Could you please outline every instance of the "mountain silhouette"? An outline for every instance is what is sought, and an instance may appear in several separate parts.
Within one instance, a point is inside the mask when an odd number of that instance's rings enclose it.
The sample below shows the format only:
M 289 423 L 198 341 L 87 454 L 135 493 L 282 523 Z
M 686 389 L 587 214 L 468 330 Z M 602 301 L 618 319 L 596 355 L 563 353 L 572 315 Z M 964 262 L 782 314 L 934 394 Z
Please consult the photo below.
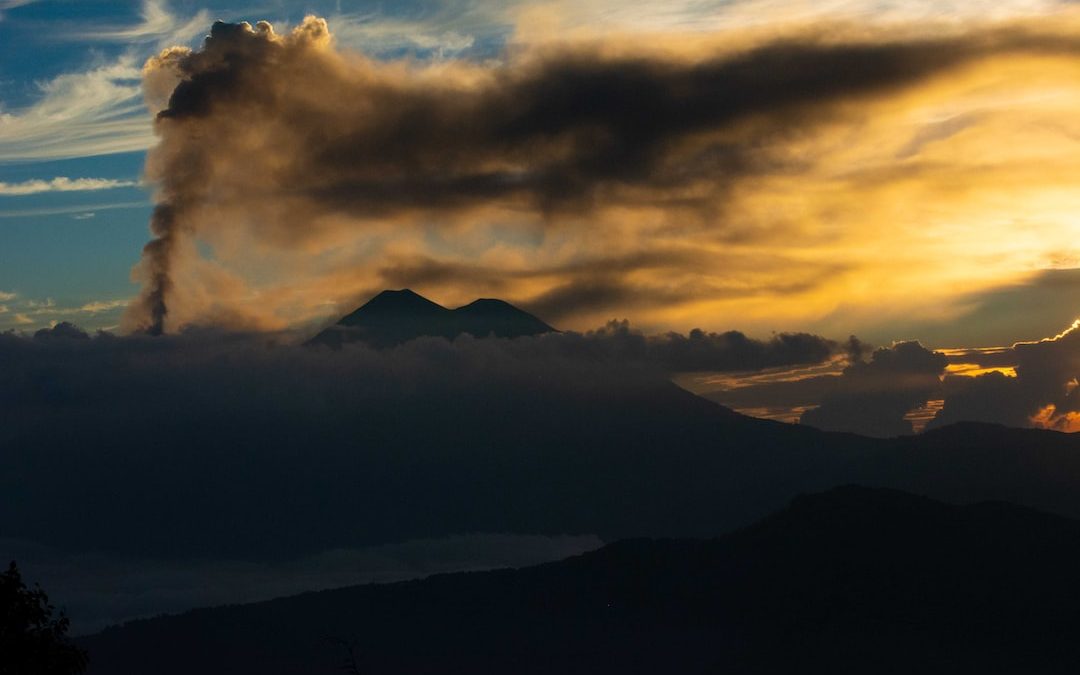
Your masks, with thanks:
M 556 330 L 536 317 L 504 301 L 496 299 L 479 299 L 462 307 L 451 310 L 429 300 L 409 289 L 382 291 L 365 304 L 315 336 L 307 343 L 338 348 L 344 343 L 360 341 L 378 348 L 392 347 L 420 337 L 441 337 L 452 340 L 463 333 L 482 338 L 491 336 L 509 338 L 536 335 Z
M 339 672 L 342 654 L 327 636 L 354 642 L 362 673 L 654 673 L 756 672 L 905 673 L 1069 672 L 1080 652 L 1074 631 L 1080 626 L 1080 522 L 1000 502 L 956 506 L 892 490 L 848 486 L 794 499 L 788 507 L 742 530 L 711 540 L 627 540 L 560 562 L 523 569 L 441 575 L 418 581 L 344 588 L 247 605 L 198 610 L 179 615 L 129 623 L 81 640 L 91 653 L 91 675 L 143 672 L 283 675 Z

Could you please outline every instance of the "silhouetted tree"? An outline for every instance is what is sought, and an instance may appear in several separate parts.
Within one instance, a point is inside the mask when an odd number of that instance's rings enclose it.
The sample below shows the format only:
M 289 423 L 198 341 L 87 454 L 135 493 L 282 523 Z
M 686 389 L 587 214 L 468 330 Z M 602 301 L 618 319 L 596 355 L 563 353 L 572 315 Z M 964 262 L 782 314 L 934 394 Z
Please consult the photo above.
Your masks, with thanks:
M 66 637 L 69 621 L 61 611 L 54 619 L 54 608 L 49 602 L 46 594 L 36 583 L 33 589 L 26 587 L 13 561 L 7 571 L 0 575 L 0 675 L 69 675 L 84 672 L 88 661 L 85 651 L 71 644 Z

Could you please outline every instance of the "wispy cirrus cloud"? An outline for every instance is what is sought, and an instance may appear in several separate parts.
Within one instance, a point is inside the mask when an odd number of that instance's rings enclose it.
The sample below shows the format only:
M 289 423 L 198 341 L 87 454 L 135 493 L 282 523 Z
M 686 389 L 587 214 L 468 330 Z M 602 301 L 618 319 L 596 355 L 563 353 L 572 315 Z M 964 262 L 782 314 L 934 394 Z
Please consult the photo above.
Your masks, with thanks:
M 98 178 L 80 178 L 56 177 L 50 180 L 36 179 L 15 183 L 11 183 L 0 181 L 0 196 L 20 196 L 51 192 L 95 191 L 137 186 L 139 181 Z
M 4 11 L 31 4 L 38 0 L 0 0 L 0 21 L 2 21 L 4 17 Z
M 73 214 L 77 216 L 84 216 L 88 213 L 95 213 L 101 211 L 121 209 L 144 208 L 149 206 L 148 202 L 142 201 L 125 202 L 98 204 L 87 204 L 67 206 L 4 210 L 0 210 L 0 219 Z
M 0 162 L 64 159 L 144 150 L 153 144 L 152 121 L 142 101 L 140 59 L 130 53 L 82 72 L 63 74 L 38 85 L 41 96 L 36 102 L 23 108 L 0 113 Z
M 201 34 L 205 33 L 211 21 L 210 13 L 203 8 L 190 17 L 182 17 L 170 11 L 168 3 L 163 0 L 144 0 L 139 11 L 140 23 L 128 26 L 107 26 L 85 27 L 69 36 L 75 38 L 94 41 L 129 43 L 156 43 L 162 46 L 188 43 Z

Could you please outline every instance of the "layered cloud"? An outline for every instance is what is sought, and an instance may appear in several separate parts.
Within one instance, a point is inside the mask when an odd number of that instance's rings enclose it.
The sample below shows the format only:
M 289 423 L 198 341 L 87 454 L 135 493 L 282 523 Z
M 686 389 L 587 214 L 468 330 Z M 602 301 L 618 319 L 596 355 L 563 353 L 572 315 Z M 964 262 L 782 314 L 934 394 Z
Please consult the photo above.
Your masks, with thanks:
M 842 335 L 874 322 L 956 317 L 966 312 L 962 297 L 1029 274 L 1071 248 L 1072 191 L 1064 178 L 1072 171 L 1077 40 L 1070 13 L 1052 21 L 894 27 L 889 33 L 814 23 L 774 30 L 569 39 L 520 39 L 494 61 L 385 62 L 337 49 L 327 24 L 311 18 L 283 37 L 268 25 L 218 24 L 200 51 L 169 50 L 146 64 L 143 87 L 161 138 L 148 163 L 148 176 L 159 187 L 154 239 L 135 274 L 146 290 L 127 317 L 127 327 L 174 330 L 193 322 L 276 329 L 329 316 L 382 287 L 409 285 L 448 305 L 478 295 L 501 295 L 568 327 L 584 328 L 623 314 L 645 328 L 716 329 L 733 322 L 759 332 L 796 325 Z

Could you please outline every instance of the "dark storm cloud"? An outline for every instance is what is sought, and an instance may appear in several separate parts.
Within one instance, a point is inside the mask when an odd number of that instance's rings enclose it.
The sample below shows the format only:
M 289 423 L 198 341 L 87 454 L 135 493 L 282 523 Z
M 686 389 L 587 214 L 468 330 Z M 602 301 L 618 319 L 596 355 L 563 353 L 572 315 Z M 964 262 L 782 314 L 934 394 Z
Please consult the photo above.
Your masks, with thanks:
M 547 219 L 586 215 L 599 208 L 659 209 L 687 220 L 715 218 L 733 179 L 777 166 L 769 145 L 841 114 L 833 105 L 884 94 L 985 57 L 1004 54 L 1072 54 L 1078 49 L 1074 39 L 1011 27 L 977 34 L 885 40 L 804 34 L 737 49 L 724 44 L 650 50 L 603 44 L 544 46 L 508 54 L 500 65 L 452 64 L 432 73 L 335 52 L 325 22 L 309 17 L 290 36 L 276 36 L 269 24 L 216 24 L 200 51 L 171 50 L 147 64 L 147 98 L 166 100 L 156 126 L 162 142 L 152 153 L 148 173 L 160 185 L 159 206 L 152 223 L 156 239 L 148 245 L 138 275 L 145 285 L 142 302 L 134 306 L 129 320 L 156 331 L 164 324 L 179 241 L 230 225 L 243 212 L 256 223 L 258 241 L 271 245 L 294 245 L 322 233 L 319 216 L 345 215 L 355 228 L 372 219 L 387 221 L 425 213 L 446 217 L 470 209 L 495 208 L 540 214 Z M 231 211 L 205 214 L 209 204 Z
M 900 342 L 889 348 L 880 348 L 873 352 L 868 362 L 858 362 L 848 366 L 830 391 L 825 395 L 821 405 L 803 414 L 801 423 L 827 430 L 859 433 L 870 436 L 889 437 L 913 433 L 912 423 L 903 418 L 909 411 L 924 404 L 941 387 L 940 378 L 948 364 L 946 355 L 923 348 L 918 342 Z

